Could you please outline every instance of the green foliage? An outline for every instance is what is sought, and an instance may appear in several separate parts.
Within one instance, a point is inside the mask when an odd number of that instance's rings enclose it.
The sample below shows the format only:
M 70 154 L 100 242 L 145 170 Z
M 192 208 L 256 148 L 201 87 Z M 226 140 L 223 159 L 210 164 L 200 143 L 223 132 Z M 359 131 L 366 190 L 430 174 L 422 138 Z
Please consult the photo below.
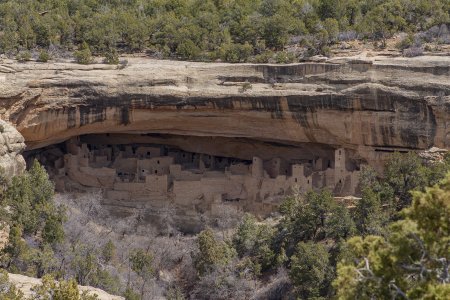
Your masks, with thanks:
M 339 33 L 339 24 L 337 20 L 333 18 L 328 18 L 324 20 L 323 25 L 323 26 L 327 33 L 328 39 L 328 40 L 333 42 L 336 41 L 337 37 Z
M 281 52 L 277 52 L 275 56 L 275 60 L 277 63 L 284 64 L 290 63 L 294 62 L 295 58 L 295 55 L 291 53 L 284 51 L 279 51 Z
M 142 249 L 134 249 L 130 254 L 129 261 L 130 259 L 131 269 L 135 272 L 140 276 L 144 278 L 146 278 L 153 275 L 154 271 L 153 266 L 153 255 L 150 253 L 148 253 Z
M 104 55 L 105 56 L 104 60 L 104 63 L 108 64 L 112 64 L 115 65 L 119 64 L 119 56 L 117 51 L 115 48 L 111 48 L 113 49 L 109 49 Z
M 321 296 L 326 296 L 327 286 L 329 283 L 330 276 L 332 272 L 329 265 L 329 255 L 325 246 L 319 243 L 315 243 L 310 241 L 311 242 L 301 242 L 296 246 L 296 251 L 291 259 L 291 269 L 289 274 L 293 283 L 297 288 L 303 300 Z
M 173 287 L 169 289 L 166 296 L 168 300 L 184 300 L 186 299 L 183 294 L 183 293 L 180 288 L 176 287 Z
M 384 175 L 386 183 L 393 189 L 395 196 L 399 199 L 396 204 L 398 211 L 411 204 L 412 195 L 411 195 L 410 191 L 426 186 L 428 184 L 427 169 L 423 165 L 418 155 L 412 152 L 405 154 L 401 154 L 396 151 L 390 158 L 385 167 Z
M 362 198 L 358 202 L 355 209 L 354 213 L 354 217 L 356 225 L 358 230 L 361 235 L 380 235 L 384 233 L 384 228 L 388 221 L 388 215 L 383 211 L 379 197 L 379 195 L 369 188 L 365 188 L 362 193 Z
M 217 266 L 223 266 L 229 263 L 235 255 L 235 251 L 229 246 L 224 242 L 216 240 L 213 231 L 209 229 L 203 231 L 199 234 L 197 238 L 197 242 L 198 252 L 194 256 L 194 263 L 195 267 L 200 275 L 201 275 L 212 269 Z
M 414 36 L 411 34 L 401 40 L 398 44 L 395 46 L 401 50 L 402 50 L 406 49 L 412 46 L 414 42 Z
M 41 49 L 43 50 L 40 50 L 38 58 L 39 63 L 40 62 L 48 62 L 49 59 L 50 61 L 50 54 L 45 49 Z
M 35 294 L 32 299 L 39 300 L 55 299 L 62 300 L 95 300 L 99 298 L 94 294 L 92 295 L 85 292 L 80 293 L 78 286 L 76 281 L 72 279 L 67 281 L 55 281 L 53 277 L 49 275 L 45 275 L 42 279 L 42 284 L 33 287 L 32 289 Z
M 192 60 L 197 58 L 200 56 L 201 50 L 192 40 L 186 40 L 177 45 L 176 54 L 180 57 L 184 59 Z
M 127 287 L 125 291 L 123 297 L 124 295 L 125 300 L 141 300 L 141 299 L 140 295 L 131 289 L 132 288 Z
M 104 290 L 112 294 L 118 294 L 120 293 L 121 283 L 119 278 L 117 275 L 113 275 L 107 270 L 101 267 L 98 267 L 95 274 L 92 279 L 90 285 Z
M 52 244 L 57 244 L 63 241 L 65 236 L 63 226 L 62 228 L 63 216 L 63 212 L 62 212 L 55 215 L 49 215 L 45 222 L 44 229 L 43 227 L 42 234 L 42 238 L 45 243 Z
M 243 93 L 247 91 L 252 89 L 253 87 L 251 83 L 249 82 L 244 82 L 244 83 L 241 88 L 240 91 L 241 92 Z
M 250 44 L 246 43 L 242 45 L 242 44 L 229 43 L 229 44 L 222 44 L 218 51 L 218 56 L 223 60 L 227 62 L 237 63 L 238 62 L 246 62 L 249 58 L 253 52 L 253 48 Z
M 239 257 L 249 256 L 252 257 L 252 269 L 262 269 L 265 271 L 273 266 L 275 258 L 275 253 L 271 248 L 271 244 L 274 234 L 274 229 L 267 225 L 263 224 L 257 224 L 255 217 L 249 214 L 246 214 L 241 222 L 238 226 L 237 230 L 233 237 L 233 245 Z
M 291 247 L 300 241 L 311 240 L 318 241 L 328 237 L 337 239 L 350 237 L 354 232 L 354 224 L 346 208 L 338 205 L 333 198 L 332 194 L 328 190 L 323 190 L 318 193 L 311 191 L 304 195 L 295 195 L 285 200 L 280 207 L 280 211 L 283 215 L 283 219 L 280 223 L 284 233 L 284 238 Z
M 17 54 L 16 59 L 20 62 L 24 62 L 31 61 L 32 58 L 31 53 L 31 52 L 27 50 L 28 51 L 22 51 Z
M 53 202 L 54 186 L 44 168 L 35 160 L 29 171 L 22 175 L 13 178 L 12 182 L 5 193 L 4 200 L 11 208 L 11 214 L 12 224 L 23 229 L 24 234 L 35 234 L 40 231 L 42 232 L 43 242 L 54 244 L 61 242 L 64 237 L 62 223 L 65 217 L 64 211 L 62 207 L 56 207 Z
M 102 253 L 101 253 L 103 261 L 107 263 L 114 259 L 116 255 L 116 247 L 112 241 L 110 240 L 103 246 L 102 251 Z
M 402 212 L 405 218 L 392 224 L 389 228 L 388 238 L 378 236 L 356 237 L 350 239 L 342 256 L 342 260 L 338 267 L 338 276 L 334 283 L 339 299 L 397 298 L 422 299 L 445 299 L 450 297 L 448 266 L 450 254 L 450 173 L 441 185 L 428 188 L 423 192 L 419 191 L 413 192 L 413 205 Z
M 4 261 L 10 271 L 25 273 L 34 276 L 42 276 L 44 273 L 52 271 L 55 265 L 53 252 L 51 247 L 63 241 L 64 237 L 64 233 L 62 223 L 65 217 L 63 209 L 54 205 L 53 200 L 54 188 L 44 168 L 35 161 L 29 171 L 22 175 L 14 177 L 4 193 L 3 202 L 10 207 L 9 223 L 10 227 L 9 238 L 8 243 L 2 251 L 2 261 Z M 31 236 L 41 233 L 41 238 L 40 248 L 31 248 L 23 238 L 23 236 Z
M 339 241 L 342 239 L 346 239 L 356 233 L 356 227 L 354 222 L 348 209 L 343 205 L 341 205 L 334 203 L 330 206 L 329 215 L 325 221 L 325 234 L 326 238 L 331 239 L 335 241 Z
M 261 54 L 263 50 L 282 51 L 289 43 L 290 39 L 300 37 L 311 41 L 314 53 L 325 52 L 327 45 L 338 40 L 338 32 L 355 31 L 361 36 L 385 43 L 386 39 L 398 31 L 415 32 L 426 30 L 435 25 L 444 24 L 450 22 L 449 11 L 450 5 L 447 0 L 422 1 L 416 0 L 393 0 L 373 1 L 351 0 L 340 1 L 324 0 L 282 0 L 272 1 L 260 0 L 250 1 L 234 0 L 230 1 L 206 0 L 201 2 L 197 0 L 161 0 L 147 1 L 49 0 L 35 1 L 5 0 L 0 3 L 0 26 L 2 30 L 0 37 L 0 50 L 6 53 L 13 53 L 19 49 L 48 48 L 51 44 L 69 50 L 81 46 L 84 40 L 90 45 L 93 52 L 99 54 L 118 47 L 123 51 L 132 52 L 153 49 L 167 57 L 179 57 L 183 59 L 201 59 L 208 60 L 213 57 L 232 62 L 247 60 L 249 56 Z M 259 44 L 265 44 L 262 50 Z
M 85 42 L 83 42 L 83 43 L 80 48 L 80 49 L 74 52 L 74 56 L 77 63 L 82 64 L 86 64 L 84 65 L 91 64 L 93 61 L 93 59 L 91 51 L 89 45 Z

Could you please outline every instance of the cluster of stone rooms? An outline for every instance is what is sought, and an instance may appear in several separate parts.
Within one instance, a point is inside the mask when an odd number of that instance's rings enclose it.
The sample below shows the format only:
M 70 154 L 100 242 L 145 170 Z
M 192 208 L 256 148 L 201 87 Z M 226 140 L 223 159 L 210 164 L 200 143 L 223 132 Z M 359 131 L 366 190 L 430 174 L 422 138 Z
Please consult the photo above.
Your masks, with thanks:
M 357 186 L 359 174 L 359 167 L 348 158 L 346 150 L 342 148 L 335 150 L 334 159 L 321 158 L 292 162 L 277 158 L 265 161 L 258 157 L 253 157 L 253 161 L 247 161 L 224 157 L 216 157 L 206 154 L 186 152 L 179 149 L 157 145 L 134 144 L 126 145 L 92 145 L 80 142 L 79 136 L 65 142 L 65 153 L 56 156 L 50 165 L 58 189 L 63 190 L 69 180 L 85 187 L 101 188 L 105 194 L 105 199 L 113 203 L 137 202 L 144 201 L 156 204 L 172 200 L 177 207 L 182 207 L 189 211 L 198 211 L 198 206 L 213 214 L 218 213 L 224 203 L 234 206 L 239 209 L 261 215 L 275 211 L 284 197 L 296 188 L 303 192 L 312 189 L 330 188 L 336 195 L 353 195 Z M 42 160 L 48 160 L 48 151 L 38 157 Z

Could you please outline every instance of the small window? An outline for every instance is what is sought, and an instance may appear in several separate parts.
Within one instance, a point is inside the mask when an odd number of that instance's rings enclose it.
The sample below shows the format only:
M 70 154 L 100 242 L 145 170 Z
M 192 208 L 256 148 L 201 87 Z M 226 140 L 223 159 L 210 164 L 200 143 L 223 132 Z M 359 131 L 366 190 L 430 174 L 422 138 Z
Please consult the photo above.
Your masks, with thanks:
M 154 173 L 157 174 L 157 170 L 155 170 Z
M 142 169 L 141 172 L 144 173 L 145 171 L 146 170 Z
M 296 179 L 295 177 L 295 183 L 299 182 L 298 181 L 297 177 Z
M 341 150 L 339 150 L 339 155 L 341 155 Z
M 308 179 L 307 183 L 309 184 L 310 182 Z
M 152 154 L 149 152 L 147 152 L 147 156 L 150 156 Z
M 160 161 L 158 159 L 157 164 L 160 164 Z

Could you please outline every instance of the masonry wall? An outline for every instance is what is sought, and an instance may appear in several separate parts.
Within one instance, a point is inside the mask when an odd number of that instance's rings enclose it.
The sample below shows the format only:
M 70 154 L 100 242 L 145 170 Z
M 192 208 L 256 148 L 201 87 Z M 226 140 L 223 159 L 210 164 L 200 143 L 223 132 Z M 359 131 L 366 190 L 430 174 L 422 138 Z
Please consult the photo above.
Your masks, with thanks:
M 338 195 L 350 195 L 358 189 L 359 171 L 353 170 L 354 165 L 348 160 L 345 149 L 336 149 L 334 162 L 326 158 L 317 158 L 308 162 L 291 164 L 279 158 L 264 161 L 258 157 L 254 157 L 250 164 L 246 162 L 238 162 L 230 163 L 231 159 L 178 151 L 164 151 L 169 155 L 161 156 L 163 148 L 147 146 L 137 147 L 133 146 L 96 148 L 92 150 L 85 144 L 76 146 L 77 140 L 65 144 L 72 154 L 67 154 L 57 163 L 60 176 L 67 176 L 81 185 L 106 189 L 106 197 L 113 201 L 168 201 L 172 198 L 175 203 L 191 210 L 200 205 L 217 213 L 221 204 L 231 202 L 236 208 L 249 210 L 260 215 L 274 210 L 294 188 L 304 192 L 326 188 L 333 190 Z

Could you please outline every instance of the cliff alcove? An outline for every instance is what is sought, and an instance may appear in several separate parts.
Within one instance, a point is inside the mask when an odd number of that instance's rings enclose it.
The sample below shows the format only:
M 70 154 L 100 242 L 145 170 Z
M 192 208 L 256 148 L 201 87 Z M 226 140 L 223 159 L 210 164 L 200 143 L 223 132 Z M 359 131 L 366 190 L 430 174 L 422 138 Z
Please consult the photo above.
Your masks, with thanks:
M 126 214 L 126 208 L 145 208 L 149 214 L 158 217 L 158 210 L 171 204 L 176 212 L 187 217 L 203 214 L 213 217 L 220 215 L 224 205 L 241 212 L 247 211 L 264 217 L 277 210 L 283 199 L 294 191 L 305 192 L 312 189 L 329 188 L 336 195 L 352 195 L 356 192 L 361 161 L 355 160 L 353 152 L 342 148 L 334 149 L 327 145 L 300 143 L 296 145 L 290 145 L 269 141 L 254 140 L 243 138 L 186 136 L 144 133 L 136 134 L 107 133 L 76 136 L 64 142 L 24 152 L 29 165 L 34 158 L 44 164 L 55 184 L 58 192 L 72 192 L 101 191 L 104 205 L 115 207 L 119 214 Z
M 143 58 L 130 58 L 126 68 L 97 64 L 85 66 L 64 62 L 42 64 L 30 62 L 25 64 L 5 63 L 1 118 L 13 124 L 23 137 L 27 146 L 27 160 L 36 155 L 47 166 L 60 191 L 100 189 L 110 206 L 120 207 L 115 213 L 126 214 L 128 208 L 151 206 L 151 214 L 158 215 L 158 205 L 174 205 L 178 215 L 203 214 L 223 210 L 223 205 L 264 215 L 274 211 L 281 200 L 296 184 L 303 190 L 327 187 L 339 196 L 353 195 L 357 189 L 357 174 L 366 164 L 381 172 L 387 155 L 395 151 L 418 151 L 432 147 L 448 148 L 450 144 L 449 117 L 450 106 L 449 61 L 447 57 L 423 57 L 408 59 L 376 56 L 334 58 L 324 62 L 309 62 L 287 65 L 215 64 L 150 60 Z M 178 152 L 195 157 L 190 166 L 172 152 Z M 153 164 L 159 158 L 164 167 L 155 174 Z M 120 171 L 118 158 L 127 160 L 128 169 Z M 228 163 L 220 166 L 219 158 Z M 145 147 L 153 149 L 148 156 Z

